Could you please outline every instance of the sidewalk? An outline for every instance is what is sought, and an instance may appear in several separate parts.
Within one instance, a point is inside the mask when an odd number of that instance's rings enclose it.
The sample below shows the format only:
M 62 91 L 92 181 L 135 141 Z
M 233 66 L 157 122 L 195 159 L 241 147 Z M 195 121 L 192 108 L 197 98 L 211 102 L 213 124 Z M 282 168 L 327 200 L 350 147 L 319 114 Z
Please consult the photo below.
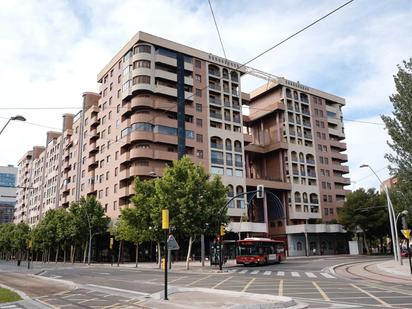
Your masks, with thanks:
M 410 269 L 409 261 L 408 258 L 404 258 L 406 259 L 403 259 L 403 265 L 400 265 L 400 263 L 393 260 L 388 261 L 376 264 L 377 268 L 385 274 L 390 275 L 398 276 L 405 280 L 410 280 L 412 284 L 412 275 Z

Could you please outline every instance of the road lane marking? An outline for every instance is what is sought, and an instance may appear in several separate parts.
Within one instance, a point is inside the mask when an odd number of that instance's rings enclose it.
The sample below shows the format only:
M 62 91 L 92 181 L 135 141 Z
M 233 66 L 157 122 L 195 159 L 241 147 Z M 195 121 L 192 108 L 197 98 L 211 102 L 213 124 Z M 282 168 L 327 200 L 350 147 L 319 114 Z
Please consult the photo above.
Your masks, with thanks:
M 392 307 L 392 306 L 379 298 L 357 286 L 351 283 L 350 285 L 355 288 L 364 293 L 370 297 L 377 301 L 386 307 Z
M 326 294 L 320 287 L 316 282 L 312 282 L 312 283 L 319 292 L 321 296 L 322 296 L 324 300 L 329 301 L 330 301 L 330 299 Z
M 245 286 L 242 290 L 241 292 L 245 292 L 249 287 L 256 279 L 257 278 L 254 278 L 250 280 Z
M 238 269 L 231 269 L 227 272 L 232 273 L 234 273 L 238 271 Z
M 317 276 L 311 272 L 306 272 L 305 275 L 306 273 L 307 277 L 312 278 L 317 278 Z
M 300 277 L 300 274 L 297 272 L 291 272 L 292 277 Z
M 278 271 L 277 274 L 277 276 L 283 276 L 286 274 L 282 271 Z
M 251 274 L 254 275 L 259 273 L 259 270 L 254 270 L 256 271 L 252 271 Z
M 187 286 L 191 286 L 199 282 L 208 278 L 212 276 L 213 275 L 209 275 L 207 276 L 194 281 L 192 283 L 185 285 Z
M 320 273 L 323 277 L 331 279 L 335 279 L 337 278 L 327 273 Z
M 240 274 L 244 274 L 248 272 L 248 270 L 243 270 L 238 273 Z
M 270 275 L 272 272 L 273 271 L 265 271 L 263 275 Z
M 232 276 L 230 277 L 229 277 L 216 284 L 216 285 L 211 288 L 214 289 L 216 288 L 225 282 L 231 279 L 232 278 L 234 277 Z
M 187 278 L 187 276 L 183 276 L 181 277 L 180 277 L 176 279 L 169 281 L 171 283 L 175 282 L 184 278 Z
M 278 296 L 283 296 L 283 280 L 282 278 L 279 282 L 278 292 Z

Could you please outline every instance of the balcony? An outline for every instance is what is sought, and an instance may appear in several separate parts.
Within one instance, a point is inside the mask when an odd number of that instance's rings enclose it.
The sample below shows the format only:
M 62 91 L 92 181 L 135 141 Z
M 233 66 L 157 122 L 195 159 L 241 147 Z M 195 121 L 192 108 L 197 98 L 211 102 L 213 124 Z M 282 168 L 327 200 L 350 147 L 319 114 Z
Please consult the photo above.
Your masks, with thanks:
M 221 90 L 221 88 L 219 84 L 217 84 L 209 83 L 209 89 L 216 90 L 218 92 L 222 91 Z
M 231 93 L 232 93 L 233 96 L 239 96 L 239 92 L 236 90 L 232 89 Z
M 308 159 L 307 158 L 306 163 L 310 165 L 315 165 L 315 161 L 312 159 Z
M 337 152 L 332 151 L 331 153 L 331 157 L 339 160 L 343 162 L 347 162 L 348 161 L 348 157 L 347 154 L 344 154 Z
M 312 140 L 312 135 L 309 133 L 304 133 L 304 137 L 305 139 L 309 139 Z
M 223 149 L 223 144 L 221 143 L 217 143 L 211 142 L 210 147 L 216 149 Z
M 208 72 L 210 76 L 211 75 L 216 77 L 220 77 L 221 75 L 220 76 L 220 71 L 212 69 L 209 68 Z
M 232 106 L 233 109 L 240 110 L 241 106 L 242 105 L 238 104 L 233 103 Z
M 349 173 L 349 167 L 344 165 L 338 164 L 333 164 L 332 167 L 334 171 L 339 171 L 343 173 Z
M 312 172 L 309 172 L 307 173 L 308 177 L 315 178 L 316 178 L 316 173 L 311 171 Z
M 218 99 L 209 97 L 209 103 L 216 105 L 221 106 L 221 102 L 220 98 Z
M 211 111 L 210 110 L 209 115 L 211 118 L 220 119 L 221 121 L 222 117 L 222 114 L 220 113 L 215 112 Z
M 302 114 L 309 116 L 310 116 L 310 114 L 309 110 L 303 109 L 302 110 Z

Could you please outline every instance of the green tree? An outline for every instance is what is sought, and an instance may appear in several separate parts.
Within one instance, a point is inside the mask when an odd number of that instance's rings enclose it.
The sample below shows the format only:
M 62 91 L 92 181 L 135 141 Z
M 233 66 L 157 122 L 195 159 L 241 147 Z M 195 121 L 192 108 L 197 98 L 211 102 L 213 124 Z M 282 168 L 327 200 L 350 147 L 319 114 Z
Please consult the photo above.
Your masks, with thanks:
M 186 265 L 188 270 L 192 245 L 196 238 L 207 230 L 217 232 L 220 225 L 227 223 L 228 217 L 220 210 L 226 205 L 227 190 L 222 183 L 218 176 L 211 178 L 202 166 L 196 165 L 191 161 L 189 157 L 185 156 L 181 159 L 173 162 L 173 166 L 165 168 L 163 177 L 155 182 L 155 187 L 156 191 L 155 196 L 155 202 L 157 206 L 157 212 L 161 209 L 169 209 L 170 223 L 175 228 L 177 233 L 189 238 Z M 160 217 L 160 212 L 155 215 Z
M 15 251 L 17 256 L 17 259 L 23 259 L 23 254 L 28 252 L 27 251 L 27 245 L 29 238 L 30 234 L 30 230 L 29 226 L 25 223 L 17 223 L 19 224 L 15 225 L 12 233 L 12 247 Z
M 365 248 L 367 249 L 368 255 L 370 252 L 370 245 L 372 241 L 379 240 L 382 242 L 383 237 L 389 235 L 389 229 L 388 214 L 386 206 L 385 198 L 373 189 L 365 190 L 362 188 L 348 194 L 344 207 L 338 209 L 338 222 L 344 226 L 349 231 L 355 234 L 361 229 L 363 236 Z
M 157 258 L 159 268 L 161 265 L 161 248 L 160 244 L 164 237 L 164 234 L 161 228 L 161 206 L 157 203 L 156 192 L 156 183 L 162 180 L 158 179 L 147 180 L 143 181 L 136 177 L 135 180 L 135 194 L 131 200 L 135 207 L 128 209 L 123 209 L 122 212 L 121 218 L 123 218 L 128 225 L 132 227 L 139 236 L 142 242 L 152 240 L 157 243 L 157 251 L 158 255 Z
M 86 258 L 86 250 L 88 247 L 88 263 L 90 263 L 91 255 L 91 244 L 93 237 L 107 231 L 110 220 L 105 214 L 100 202 L 96 200 L 95 196 L 91 195 L 86 197 L 81 197 L 80 202 L 73 202 L 70 207 L 69 210 L 71 214 L 71 222 L 75 229 L 76 230 L 71 229 L 69 232 L 73 239 L 83 240 L 85 244 L 84 257 L 84 263 Z M 88 244 L 86 243 L 88 238 Z
M 6 223 L 8 224 L 0 224 L 0 252 L 2 256 L 3 259 L 8 260 L 13 254 L 12 249 L 13 251 L 12 241 L 12 237 L 15 226 L 15 225 L 11 223 Z
M 391 171 L 398 179 L 397 189 L 403 192 L 405 199 L 412 196 L 412 57 L 408 61 L 404 61 L 402 66 L 398 65 L 398 71 L 394 78 L 396 93 L 390 97 L 393 107 L 392 117 L 388 116 L 382 116 L 382 117 L 392 141 L 388 143 L 394 152 L 385 155 L 391 164 Z M 412 211 L 410 204 L 408 209 Z

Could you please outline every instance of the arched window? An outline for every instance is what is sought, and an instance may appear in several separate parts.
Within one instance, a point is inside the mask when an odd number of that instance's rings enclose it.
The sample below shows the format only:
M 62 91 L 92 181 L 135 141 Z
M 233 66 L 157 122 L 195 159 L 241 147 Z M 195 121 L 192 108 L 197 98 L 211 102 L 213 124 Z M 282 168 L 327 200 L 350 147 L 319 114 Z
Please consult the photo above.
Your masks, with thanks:
M 229 184 L 227 187 L 228 189 L 228 194 L 227 192 L 228 197 L 233 197 L 234 195 L 234 190 L 233 186 Z
M 234 140 L 234 148 L 235 152 L 242 152 L 242 146 L 240 141 L 236 140 L 235 142 Z
M 231 151 L 232 149 L 232 143 L 230 139 L 228 137 L 225 141 L 225 145 L 226 151 Z
M 303 164 L 304 160 L 304 155 L 301 151 L 299 154 L 299 158 L 300 162 L 302 162 Z
M 237 72 L 233 71 L 232 71 L 230 75 L 231 75 L 231 80 L 237 82 L 239 81 L 238 74 Z
M 291 90 L 287 88 L 286 91 L 286 97 L 291 98 L 292 98 L 291 91 Z
M 295 197 L 295 201 L 296 203 L 300 203 L 301 201 L 301 196 L 300 192 L 296 192 L 294 193 Z
M 308 203 L 308 196 L 306 192 L 304 192 L 303 195 L 303 201 L 304 203 Z
M 311 193 L 310 196 L 310 203 L 314 204 L 318 204 L 319 203 L 318 199 L 318 195 L 314 193 Z
M 307 154 L 306 157 L 306 162 L 309 164 L 313 164 L 315 163 L 314 158 L 315 157 L 311 154 Z
M 298 241 L 300 242 L 297 242 L 296 246 L 297 244 L 297 251 L 302 251 L 302 242 Z
M 222 149 L 223 149 L 223 141 L 220 137 L 214 136 L 212 136 L 210 140 L 211 144 L 211 148 Z
M 297 161 L 297 153 L 294 151 L 291 152 L 292 160 L 293 161 Z
M 239 194 L 244 192 L 243 187 L 241 186 L 237 186 L 236 189 L 236 193 Z
M 228 70 L 225 68 L 222 70 L 223 78 L 228 79 L 229 77 Z
M 297 91 L 295 91 L 293 92 L 294 96 L 294 100 L 298 100 L 299 99 Z
M 212 64 L 209 64 L 208 69 L 209 74 L 216 76 L 219 76 L 220 78 L 220 71 L 219 67 L 216 66 Z

